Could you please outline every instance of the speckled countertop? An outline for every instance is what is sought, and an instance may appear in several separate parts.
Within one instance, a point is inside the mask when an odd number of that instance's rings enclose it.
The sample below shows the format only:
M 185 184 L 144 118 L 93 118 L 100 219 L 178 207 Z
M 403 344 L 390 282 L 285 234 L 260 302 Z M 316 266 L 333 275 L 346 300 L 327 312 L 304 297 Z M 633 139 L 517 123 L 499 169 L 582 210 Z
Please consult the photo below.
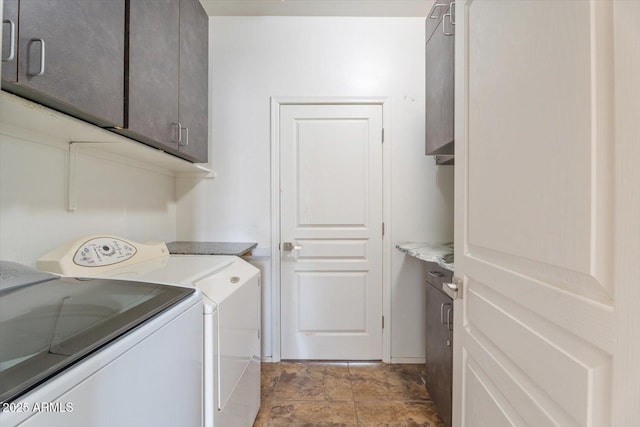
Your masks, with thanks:
M 238 256 L 249 255 L 253 249 L 257 246 L 257 243 L 251 242 L 205 242 L 183 241 L 169 242 L 167 244 L 170 254 L 205 255 L 233 255 Z
M 406 254 L 427 262 L 433 262 L 450 271 L 454 271 L 454 248 L 453 243 L 438 243 L 414 242 L 406 242 L 395 245 L 397 249 Z

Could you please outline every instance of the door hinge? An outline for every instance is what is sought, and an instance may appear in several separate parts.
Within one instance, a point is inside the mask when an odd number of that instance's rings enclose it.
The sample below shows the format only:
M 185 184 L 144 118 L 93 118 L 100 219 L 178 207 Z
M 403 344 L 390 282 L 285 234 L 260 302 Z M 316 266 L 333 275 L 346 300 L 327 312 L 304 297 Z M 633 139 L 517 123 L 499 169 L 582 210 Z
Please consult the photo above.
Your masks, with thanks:
M 385 323 L 384 316 L 382 316 L 382 329 L 384 329 Z
M 385 233 L 385 224 L 383 221 L 382 226 L 382 237 L 384 237 Z
M 382 127 L 382 143 L 384 143 L 385 137 L 384 127 L 383 129 Z

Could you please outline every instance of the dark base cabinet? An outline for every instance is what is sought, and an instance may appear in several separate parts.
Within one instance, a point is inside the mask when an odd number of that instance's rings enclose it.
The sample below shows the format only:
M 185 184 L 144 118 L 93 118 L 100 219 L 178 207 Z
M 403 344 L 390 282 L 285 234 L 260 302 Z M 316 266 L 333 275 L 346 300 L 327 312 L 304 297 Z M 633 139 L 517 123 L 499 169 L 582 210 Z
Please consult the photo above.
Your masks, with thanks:
M 437 264 L 427 263 L 426 304 L 426 386 L 446 427 L 450 427 L 452 423 L 452 383 L 453 361 L 453 300 L 442 291 L 442 283 L 452 281 L 452 272 L 441 268 Z

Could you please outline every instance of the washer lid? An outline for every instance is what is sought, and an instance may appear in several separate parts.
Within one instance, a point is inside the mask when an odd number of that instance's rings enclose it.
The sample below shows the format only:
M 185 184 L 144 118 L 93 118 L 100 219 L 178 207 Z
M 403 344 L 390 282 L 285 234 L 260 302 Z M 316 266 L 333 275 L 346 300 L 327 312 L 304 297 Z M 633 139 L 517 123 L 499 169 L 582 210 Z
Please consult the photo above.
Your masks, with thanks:
M 196 289 L 147 283 L 105 279 L 80 280 L 70 279 L 58 279 L 10 289 L 0 292 L 0 403 L 10 402 L 116 339 L 124 335 L 193 293 Z
M 36 270 L 18 263 L 7 261 L 0 261 L 0 292 L 14 288 L 48 281 L 57 278 L 58 276 Z

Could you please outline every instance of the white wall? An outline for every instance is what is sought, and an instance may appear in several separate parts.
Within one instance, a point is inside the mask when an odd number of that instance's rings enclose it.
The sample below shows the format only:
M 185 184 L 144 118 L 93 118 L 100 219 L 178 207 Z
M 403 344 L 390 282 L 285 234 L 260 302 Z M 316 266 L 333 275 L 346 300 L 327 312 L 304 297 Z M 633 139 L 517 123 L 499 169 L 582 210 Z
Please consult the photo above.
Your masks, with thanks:
M 391 106 L 391 129 L 387 129 L 388 142 L 392 144 L 391 198 L 393 206 L 391 222 L 386 219 L 394 243 L 405 241 L 451 241 L 453 237 L 453 168 L 435 167 L 432 157 L 424 157 L 424 18 L 255 17 L 215 17 L 210 20 L 212 146 L 211 160 L 218 177 L 211 181 L 178 180 L 177 239 L 258 241 L 260 249 L 268 250 L 270 243 L 270 96 L 389 97 Z M 392 261 L 392 360 L 397 361 L 420 359 L 424 355 L 423 264 L 394 251 Z M 271 356 L 270 331 L 265 328 L 263 354 Z M 263 327 L 269 327 L 272 312 L 264 305 Z
M 34 266 L 39 257 L 69 240 L 87 234 L 106 233 L 120 236 L 136 241 L 175 241 L 176 227 L 175 178 L 171 175 L 132 166 L 127 162 L 120 162 L 79 154 L 77 166 L 77 211 L 71 212 L 66 211 L 67 141 L 54 140 L 53 136 L 35 137 L 29 129 L 22 131 L 13 127 L 10 132 L 3 126 L 0 130 L 0 259 Z M 0 19 L 4 3 L 0 0 Z M 12 108 L 3 104 L 0 107 L 0 115 L 3 108 Z M 0 31 L 0 46 L 3 39 Z
M 49 137 L 40 139 L 17 137 L 14 128 L 10 136 L 0 131 L 0 259 L 18 262 L 34 266 L 37 259 L 49 251 L 70 240 L 86 234 L 107 233 L 142 242 L 153 240 L 168 241 L 175 240 L 176 209 L 175 204 L 175 184 L 173 176 L 163 174 L 113 161 L 80 154 L 77 165 L 77 211 L 71 212 L 66 211 L 66 191 L 67 151 Z

